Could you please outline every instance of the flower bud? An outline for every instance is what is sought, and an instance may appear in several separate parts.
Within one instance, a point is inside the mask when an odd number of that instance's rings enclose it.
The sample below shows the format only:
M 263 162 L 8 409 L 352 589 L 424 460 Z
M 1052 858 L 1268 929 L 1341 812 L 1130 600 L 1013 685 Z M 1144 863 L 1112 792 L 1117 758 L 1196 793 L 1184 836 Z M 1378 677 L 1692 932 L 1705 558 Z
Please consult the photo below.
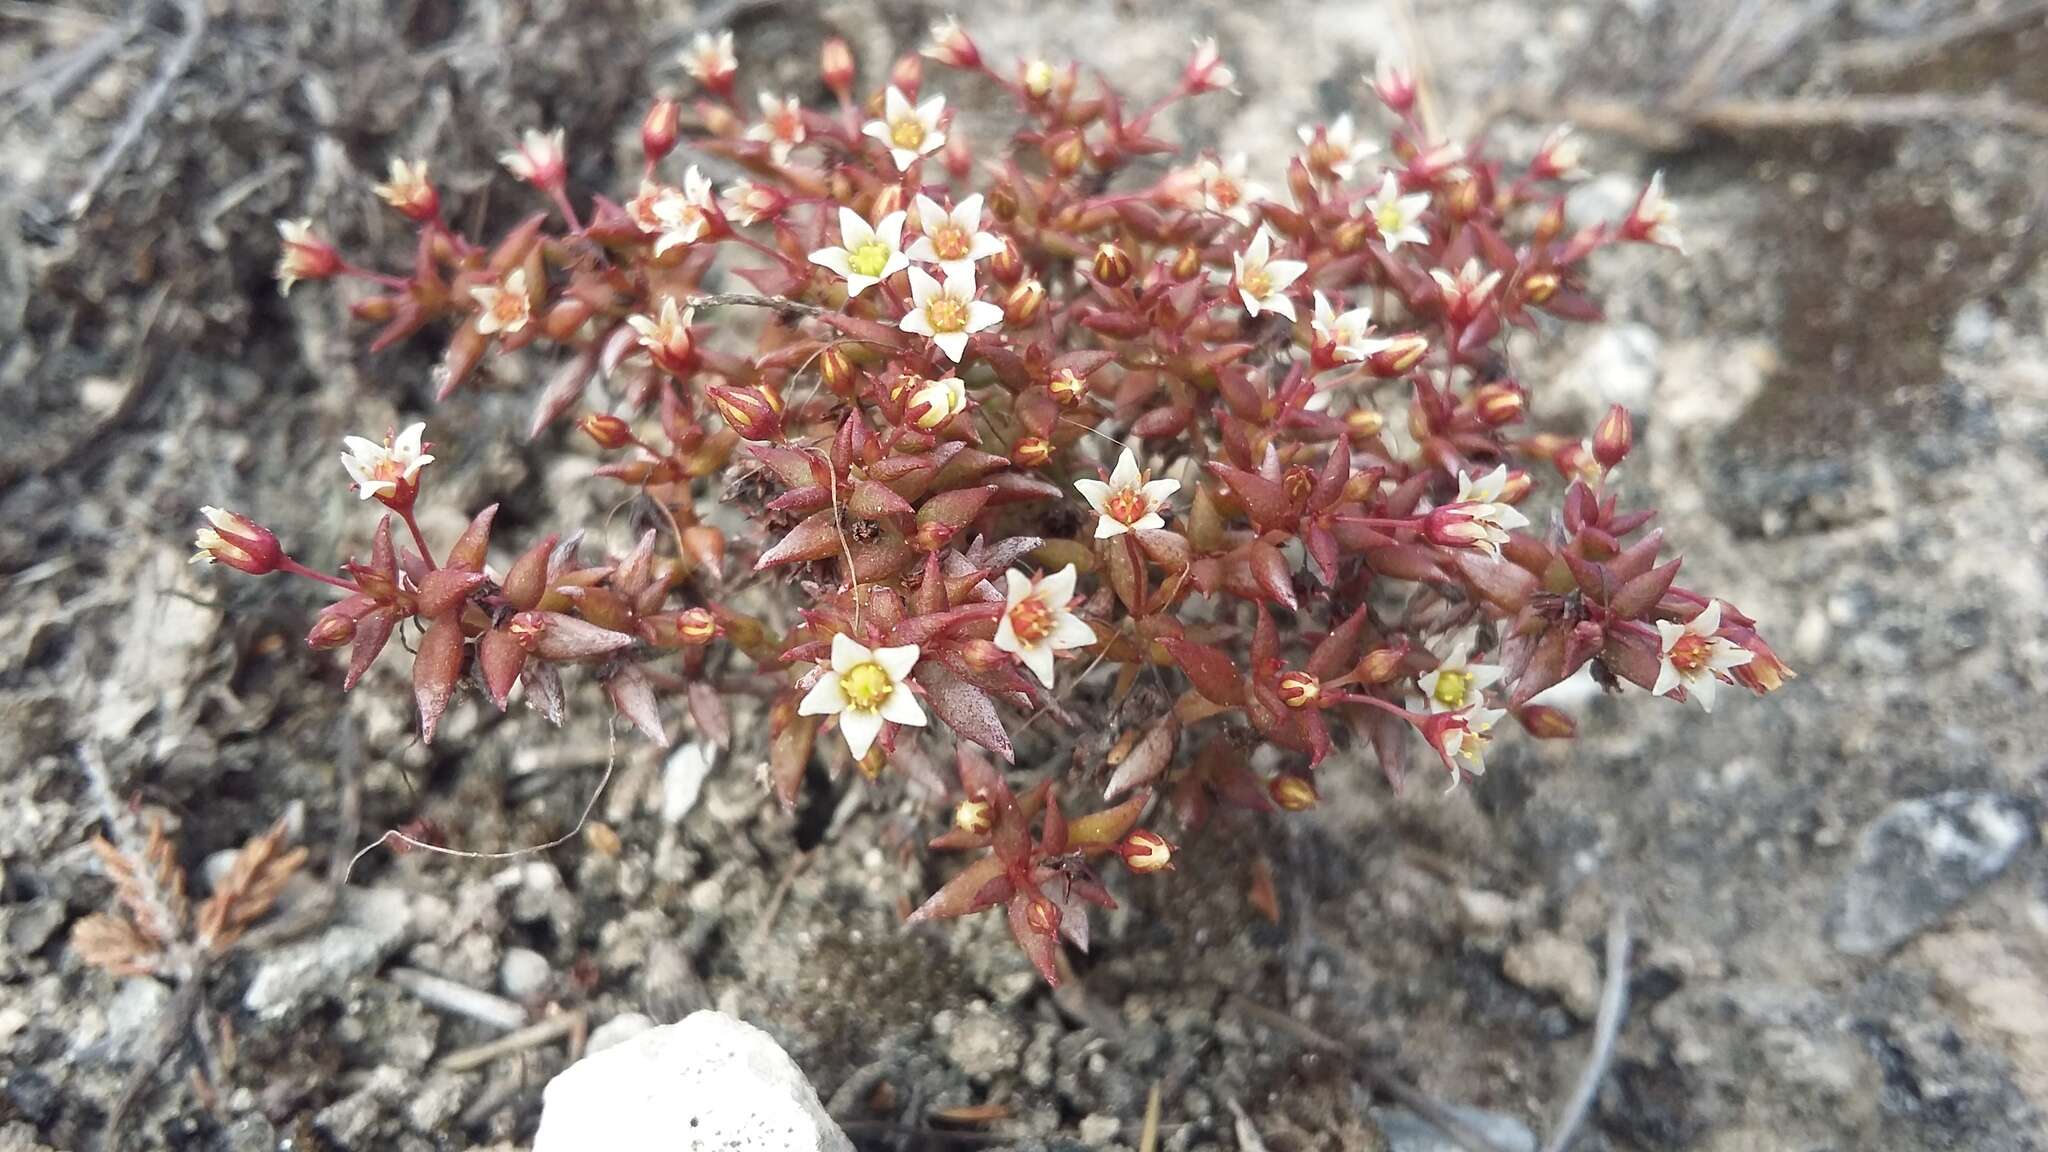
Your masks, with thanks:
M 1313 707 L 1318 703 L 1322 695 L 1322 688 L 1319 678 L 1305 671 L 1292 670 L 1280 675 L 1278 682 L 1278 693 L 1283 703 L 1290 708 L 1299 709 Z
M 1395 64 L 1388 58 L 1382 57 L 1377 64 L 1371 83 L 1375 93 L 1385 106 L 1398 115 L 1406 116 L 1413 108 L 1417 97 L 1417 88 L 1412 75 L 1406 69 Z
M 579 421 L 578 427 L 600 447 L 609 450 L 616 450 L 632 444 L 635 439 L 630 427 L 625 420 L 613 414 L 592 412 Z
M 1017 328 L 1029 325 L 1038 317 L 1045 299 L 1045 288 L 1037 278 L 1030 278 L 1017 283 L 1006 295 L 1002 304 L 1006 324 L 1013 328 Z
M 342 271 L 344 263 L 334 247 L 312 231 L 311 220 L 278 221 L 277 227 L 284 244 L 275 275 L 279 283 L 281 294 L 288 293 L 293 284 L 300 281 L 317 281 L 331 279 Z
M 334 650 L 349 644 L 354 639 L 357 623 L 355 619 L 346 615 L 329 611 L 320 615 L 306 637 L 307 646 L 316 650 Z
M 1235 82 L 1235 75 L 1232 69 L 1221 60 L 1215 39 L 1213 37 L 1196 40 L 1194 54 L 1184 72 L 1182 80 L 1183 88 L 1191 94 L 1230 88 Z
M 1380 435 L 1385 426 L 1384 416 L 1372 408 L 1355 408 L 1346 413 L 1344 418 L 1348 433 L 1353 441 L 1369 440 Z
M 1419 333 L 1411 332 L 1396 335 L 1386 341 L 1385 345 L 1364 360 L 1368 370 L 1381 379 L 1402 376 L 1414 368 L 1429 350 L 1429 340 Z
M 906 405 L 907 413 L 915 413 L 914 422 L 919 429 L 933 431 L 944 425 L 966 408 L 965 384 L 956 377 L 946 377 L 921 382 L 909 395 Z
M 1054 372 L 1049 382 L 1049 388 L 1056 401 L 1064 407 L 1073 407 L 1078 405 L 1087 397 L 1088 389 L 1087 382 L 1070 368 L 1062 368 Z
M 1363 682 L 1376 685 L 1389 683 L 1398 676 L 1409 651 L 1407 644 L 1377 647 L 1361 659 L 1356 671 L 1358 679 Z
M 675 619 L 676 634 L 683 643 L 693 646 L 706 645 L 722 633 L 722 628 L 715 616 L 707 608 L 693 607 L 678 612 Z
M 1526 399 L 1522 389 L 1511 383 L 1493 382 L 1481 386 L 1473 393 L 1474 407 L 1480 419 L 1491 427 L 1502 427 L 1516 422 L 1523 418 L 1526 410 Z
M 1007 286 L 1014 285 L 1023 277 L 1025 267 L 1021 254 L 1013 240 L 1004 237 L 1002 249 L 990 257 L 987 264 L 988 273 L 996 283 Z
M 1010 457 L 1012 464 L 1018 467 L 1034 469 L 1041 467 L 1049 460 L 1054 447 L 1047 439 L 1037 436 L 1025 436 L 1018 439 L 1011 448 Z
M 220 563 L 252 575 L 264 575 L 277 570 L 285 561 L 283 550 L 271 532 L 240 514 L 209 506 L 200 510 L 208 523 L 197 531 L 192 562 Z
M 921 87 L 923 71 L 921 58 L 913 53 L 898 58 L 890 72 L 890 85 L 899 89 L 908 97 L 915 99 Z
M 1056 135 L 1049 143 L 1047 157 L 1052 168 L 1061 177 L 1071 177 L 1081 168 L 1087 157 L 1085 142 L 1079 132 L 1069 131 Z
M 1518 469 L 1511 469 L 1502 487 L 1498 502 L 1511 505 L 1518 503 L 1527 497 L 1533 487 L 1533 481 L 1526 470 Z
M 821 377 L 828 388 L 836 394 L 844 398 L 852 398 L 857 391 L 858 379 L 857 371 L 849 355 L 839 344 L 829 346 L 820 354 L 819 365 Z
M 1041 894 L 1029 900 L 1026 915 L 1026 921 L 1031 931 L 1044 936 L 1053 936 L 1058 933 L 1061 920 L 1060 908 L 1048 898 Z
M 1560 285 L 1559 277 L 1553 272 L 1533 272 L 1520 281 L 1520 291 L 1525 301 L 1531 305 L 1540 306 L 1546 303 L 1554 296 Z
M 1137 873 L 1152 873 L 1172 868 L 1173 846 L 1155 832 L 1143 828 L 1132 831 L 1116 848 L 1127 867 Z
M 1618 404 L 1612 406 L 1597 426 L 1592 440 L 1591 451 L 1594 458 L 1605 469 L 1611 470 L 1624 460 L 1632 447 L 1633 439 L 1632 421 L 1626 409 Z
M 988 835 L 993 829 L 993 805 L 985 799 L 970 798 L 964 800 L 956 807 L 953 817 L 953 825 L 961 831 L 974 836 Z
M 930 31 L 931 41 L 924 51 L 924 55 L 949 67 L 968 71 L 979 70 L 982 65 L 982 58 L 977 46 L 961 27 L 957 18 L 950 16 L 932 25 Z
M 827 89 L 844 99 L 850 95 L 856 73 L 856 63 L 848 42 L 842 37 L 835 36 L 826 40 L 820 51 L 820 75 Z
M 1535 226 L 1532 237 L 1533 243 L 1539 247 L 1549 244 L 1562 234 L 1566 225 L 1565 200 L 1561 196 L 1552 200 Z
M 1436 201 L 1453 219 L 1468 220 L 1475 215 L 1480 205 L 1480 188 L 1477 180 L 1468 177 L 1457 182 Z
M 999 222 L 1008 223 L 1014 220 L 1019 210 L 1019 204 L 1015 187 L 1007 180 L 1000 180 L 991 186 L 987 194 L 986 204 L 992 217 Z
M 1582 480 L 1589 484 L 1598 484 L 1604 475 L 1604 470 L 1589 441 L 1574 441 L 1566 444 L 1553 454 L 1552 463 L 1562 477 L 1568 480 Z
M 659 162 L 673 150 L 678 139 L 680 110 L 677 101 L 665 97 L 656 100 L 648 109 L 641 126 L 641 141 L 645 160 L 651 165 Z
M 781 434 L 781 419 L 777 405 L 761 390 L 753 388 L 714 386 L 708 390 L 710 398 L 730 428 L 744 439 L 760 442 L 778 440 Z
M 1021 80 L 1021 84 L 1027 96 L 1034 101 L 1043 101 L 1049 96 L 1056 81 L 1056 71 L 1050 63 L 1041 58 L 1032 60 L 1023 66 Z
M 1094 276 L 1104 284 L 1111 287 L 1121 286 L 1130 279 L 1133 269 L 1131 257 L 1122 247 L 1112 242 L 1103 242 L 1095 251 L 1093 261 Z
M 1285 774 L 1274 777 L 1268 784 L 1268 792 L 1275 804 L 1285 811 L 1298 812 L 1315 808 L 1319 803 L 1320 797 L 1313 783 L 1304 777 L 1292 774 Z
M 1568 739 L 1576 735 L 1576 723 L 1569 714 L 1548 705 L 1533 704 L 1522 707 L 1517 714 L 1522 725 L 1532 736 L 1542 739 Z
M 1335 232 L 1334 243 L 1337 251 L 1343 254 L 1355 253 L 1363 246 L 1370 233 L 1370 227 L 1367 221 L 1355 217 L 1346 219 Z
M 1741 645 L 1753 655 L 1748 664 L 1733 668 L 1732 674 L 1739 683 L 1760 695 L 1776 691 L 1786 680 L 1795 679 L 1796 675 L 1761 638 L 1751 633 Z
M 1193 279 L 1200 274 L 1203 266 L 1201 251 L 1191 244 L 1183 247 L 1176 253 L 1171 269 L 1172 275 L 1176 281 L 1184 282 Z
M 393 157 L 389 163 L 389 180 L 373 187 L 375 194 L 402 215 L 416 223 L 429 223 L 440 216 L 440 199 L 437 190 L 428 178 L 426 162 L 422 161 L 409 162 Z
M 700 101 L 696 105 L 699 121 L 705 132 L 714 137 L 731 138 L 740 136 L 747 126 L 746 121 L 726 105 Z
M 960 658 L 969 668 L 981 673 L 991 673 L 1014 667 L 1015 661 L 1013 657 L 989 640 L 971 639 L 962 643 L 956 650 Z

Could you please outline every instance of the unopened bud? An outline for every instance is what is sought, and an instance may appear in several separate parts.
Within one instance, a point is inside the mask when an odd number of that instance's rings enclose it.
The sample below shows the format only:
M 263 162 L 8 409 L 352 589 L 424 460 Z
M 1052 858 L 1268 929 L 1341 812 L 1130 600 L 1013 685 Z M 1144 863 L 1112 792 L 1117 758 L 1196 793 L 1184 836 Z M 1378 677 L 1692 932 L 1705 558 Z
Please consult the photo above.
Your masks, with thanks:
M 1319 678 L 1305 671 L 1293 670 L 1280 675 L 1278 682 L 1278 693 L 1282 702 L 1290 708 L 1300 709 L 1315 706 L 1322 697 L 1322 687 Z
M 1379 647 L 1366 654 L 1355 670 L 1360 681 L 1375 685 L 1389 683 L 1400 674 L 1401 668 L 1409 653 L 1406 644 Z
M 1355 441 L 1369 440 L 1380 435 L 1385 426 L 1385 417 L 1373 408 L 1355 408 L 1346 413 L 1344 418 L 1350 437 Z
M 982 639 L 972 639 L 962 643 L 956 650 L 961 659 L 969 668 L 981 673 L 991 673 L 1014 666 L 1014 658 L 991 641 Z
M 1172 868 L 1173 846 L 1158 834 L 1146 829 L 1133 830 L 1118 846 L 1117 850 L 1127 867 L 1137 873 L 1153 873 Z
M 1059 907 L 1042 894 L 1029 900 L 1027 908 L 1026 921 L 1031 931 L 1044 936 L 1053 936 L 1058 933 L 1061 920 L 1061 913 Z
M 1527 497 L 1533 487 L 1533 480 L 1525 469 L 1511 469 L 1503 485 L 1498 498 L 1499 502 L 1512 505 L 1518 503 Z
M 820 354 L 819 363 L 820 375 L 827 387 L 842 398 L 850 398 L 855 395 L 858 382 L 857 371 L 849 355 L 840 345 L 835 344 L 828 347 Z
M 356 630 L 356 619 L 337 613 L 322 613 L 306 637 L 307 646 L 317 650 L 332 650 L 346 645 L 353 640 Z
M 667 98 L 656 99 L 647 111 L 641 126 L 641 141 L 645 158 L 650 165 L 657 163 L 672 151 L 678 139 L 680 109 L 677 101 Z
M 1039 314 L 1045 299 L 1045 289 L 1041 282 L 1034 277 L 1017 283 L 1006 295 L 1002 306 L 1005 314 L 1005 322 L 1013 328 L 1021 327 L 1031 324 Z
M 1571 716 L 1557 708 L 1546 705 L 1532 704 L 1523 707 L 1517 714 L 1519 721 L 1531 735 L 1541 739 L 1568 739 L 1576 736 L 1577 726 Z
M 1478 181 L 1468 177 L 1453 185 L 1439 201 L 1453 218 L 1463 220 L 1473 218 L 1480 205 L 1480 189 Z
M 924 51 L 924 55 L 952 68 L 970 71 L 979 69 L 983 62 L 977 46 L 961 27 L 956 18 L 949 16 L 930 28 L 931 41 Z
M 904 204 L 904 192 L 900 185 L 892 183 L 881 188 L 876 194 L 870 212 L 874 218 L 881 219 L 903 208 Z
M 1133 269 L 1131 257 L 1122 247 L 1112 242 L 1105 242 L 1096 249 L 1093 261 L 1093 271 L 1098 280 L 1111 287 L 1121 286 L 1130 279 Z
M 1232 69 L 1222 61 L 1214 37 L 1196 40 L 1194 54 L 1183 73 L 1183 87 L 1191 94 L 1230 88 L 1235 82 L 1235 75 Z
M 1349 254 L 1359 250 L 1371 234 L 1370 227 L 1367 221 L 1357 218 L 1349 218 L 1336 229 L 1334 240 L 1335 246 L 1340 253 Z
M 1201 252 L 1196 246 L 1190 245 L 1182 247 L 1176 254 L 1171 269 L 1174 279 L 1181 282 L 1191 280 L 1200 274 L 1203 266 Z
M 1561 235 L 1566 225 L 1565 200 L 1561 197 L 1552 200 L 1536 224 L 1532 238 L 1537 246 L 1547 245 Z
M 1021 254 L 1013 240 L 1004 237 L 1002 249 L 990 257 L 987 266 L 990 275 L 996 283 L 1007 286 L 1016 284 L 1023 277 L 1025 266 Z
M 1597 484 L 1604 475 L 1604 469 L 1588 441 L 1574 441 L 1566 444 L 1553 454 L 1552 461 L 1559 474 L 1568 480 L 1582 480 L 1589 484 Z
M 675 621 L 676 632 L 679 639 L 686 644 L 700 646 L 709 643 L 721 634 L 722 628 L 713 613 L 702 607 L 692 607 L 678 612 Z
M 1591 450 L 1593 456 L 1604 469 L 1613 469 L 1625 459 L 1631 449 L 1633 441 L 1632 421 L 1626 409 L 1620 405 L 1613 405 L 1599 423 L 1592 439 Z
M 728 106 L 699 100 L 696 105 L 700 125 L 709 135 L 721 138 L 732 138 L 740 135 L 747 126 L 745 121 Z
M 1385 346 L 1368 357 L 1365 362 L 1369 371 L 1379 378 L 1391 378 L 1404 375 L 1415 367 L 1429 350 L 1429 340 L 1419 333 L 1410 332 L 1396 335 L 1388 340 Z
M 1413 109 L 1417 96 L 1417 88 L 1412 75 L 1404 68 L 1393 63 L 1390 59 L 1382 57 L 1376 67 L 1372 82 L 1375 93 L 1389 109 L 1399 115 L 1406 115 Z
M 592 412 L 584 417 L 577 426 L 600 447 L 609 450 L 616 450 L 632 444 L 635 438 L 630 427 L 625 420 L 613 414 Z
M 1069 131 L 1054 137 L 1048 148 L 1048 161 L 1056 173 L 1063 177 L 1071 176 L 1080 170 L 1087 157 L 1086 144 L 1078 132 Z
M 921 58 L 913 53 L 898 58 L 890 72 L 890 85 L 899 89 L 908 97 L 915 99 L 921 87 L 923 71 Z
M 1522 390 L 1513 384 L 1496 382 L 1480 386 L 1474 393 L 1474 407 L 1481 420 L 1491 427 L 1500 427 L 1520 421 L 1526 410 L 1526 399 Z
M 200 509 L 206 522 L 197 532 L 192 562 L 224 564 L 251 575 L 264 575 L 277 570 L 285 561 L 284 552 L 273 534 L 253 521 L 236 513 L 211 506 Z
M 994 184 L 987 193 L 987 207 L 993 218 L 1000 222 L 1007 223 L 1014 219 L 1019 209 L 1019 204 L 1014 186 L 1005 179 Z
M 1560 285 L 1559 277 L 1553 272 L 1535 272 L 1523 278 L 1520 283 L 1522 296 L 1531 305 L 1540 306 L 1546 303 L 1554 296 Z
M 1026 95 L 1034 101 L 1042 101 L 1051 93 L 1056 79 L 1056 71 L 1050 63 L 1043 59 L 1034 59 L 1023 66 L 1021 83 Z
M 772 441 L 780 438 L 781 422 L 778 406 L 763 391 L 754 388 L 715 386 L 709 389 L 709 396 L 730 428 L 743 438 L 752 441 Z
M 317 281 L 330 279 L 339 274 L 345 265 L 336 248 L 313 232 L 310 220 L 281 221 L 276 224 L 284 245 L 276 271 L 281 293 L 286 292 L 298 281 Z
M 846 97 L 850 94 L 856 74 L 856 63 L 849 44 L 844 38 L 835 36 L 826 40 L 820 51 L 820 69 L 821 77 L 827 89 L 839 96 Z
M 1073 407 L 1079 405 L 1086 397 L 1088 390 L 1087 382 L 1070 368 L 1062 368 L 1054 372 L 1049 382 L 1049 388 L 1056 401 L 1064 407 Z
M 1315 808 L 1319 803 L 1320 797 L 1313 783 L 1304 777 L 1291 774 L 1275 776 L 1268 784 L 1268 792 L 1275 804 L 1285 811 L 1298 812 Z
M 1018 467 L 1034 469 L 1041 467 L 1049 460 L 1054 447 L 1047 439 L 1037 436 L 1026 436 L 1018 439 L 1013 446 L 1010 453 L 1011 462 Z
M 974 836 L 988 835 L 993 829 L 993 805 L 987 800 L 970 798 L 964 800 L 956 807 L 953 818 L 954 826 L 961 831 Z

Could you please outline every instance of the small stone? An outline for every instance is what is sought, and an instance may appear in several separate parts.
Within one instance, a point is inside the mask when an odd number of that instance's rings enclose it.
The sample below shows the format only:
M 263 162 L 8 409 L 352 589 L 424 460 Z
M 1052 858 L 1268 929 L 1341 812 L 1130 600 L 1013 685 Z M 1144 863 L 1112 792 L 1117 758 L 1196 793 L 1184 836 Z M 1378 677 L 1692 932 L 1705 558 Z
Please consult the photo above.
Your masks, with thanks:
M 1015 1071 L 1027 1042 L 1020 1029 L 1008 1016 L 991 1012 L 986 1004 L 977 1001 L 964 1012 L 945 1012 L 940 1015 L 950 1017 L 950 1028 L 943 1032 L 946 1056 L 972 1079 L 983 1082 Z
M 105 1011 L 109 1056 L 118 1063 L 136 1058 L 147 1044 L 172 996 L 168 986 L 151 977 L 132 977 L 122 981 L 119 990 L 108 1004 Z
M 521 947 L 507 948 L 500 961 L 499 970 L 500 987 L 508 997 L 522 1001 L 536 998 L 547 988 L 552 979 L 551 966 L 546 958 L 533 950 Z
M 670 823 L 681 822 L 697 804 L 704 783 L 717 763 L 718 747 L 706 741 L 692 741 L 681 746 L 669 757 L 664 767 L 662 810 L 663 819 Z
M 1096 1113 L 1085 1116 L 1079 1123 L 1079 1133 L 1083 1142 L 1092 1147 L 1102 1147 L 1114 1143 L 1120 1135 L 1121 1123 L 1115 1116 Z
M 396 890 L 344 888 L 336 920 L 317 936 L 280 947 L 264 954 L 243 997 L 243 1007 L 265 1019 L 281 1018 L 303 998 L 317 993 L 339 993 L 351 978 L 373 970 L 405 943 L 411 931 L 411 915 L 405 896 Z
M 2035 834 L 2032 822 L 2020 800 L 1995 792 L 1960 790 L 1894 803 L 1860 834 L 1851 866 L 1838 889 L 1829 922 L 1829 937 L 1837 949 L 1854 957 L 1884 954 L 1935 923 L 2004 870 Z
M 1372 1116 L 1387 1140 L 1390 1152 L 1460 1152 L 1466 1146 L 1405 1108 L 1374 1109 Z M 1526 1125 L 1511 1116 L 1468 1107 L 1450 1106 L 1447 1110 L 1501 1152 L 1535 1152 L 1537 1145 L 1535 1135 Z
M 617 1046 L 656 1027 L 657 1023 L 651 1016 L 637 1012 L 627 1012 L 613 1017 L 593 1029 L 588 1037 L 586 1052 L 592 1054 Z
M 723 1013 L 702 1010 L 675 1024 L 653 1028 L 602 1052 L 590 1054 L 555 1077 L 546 1088 L 533 1152 L 575 1152 L 596 1147 L 613 1152 L 852 1152 L 852 1144 L 824 1110 L 814 1090 L 791 1059 L 767 1033 Z
M 1506 932 L 1512 921 L 1512 905 L 1505 895 L 1488 890 L 1461 887 L 1456 893 L 1461 914 L 1466 926 L 1475 934 L 1485 937 L 1496 937 Z
M 1550 993 L 1558 997 L 1569 1011 L 1581 1019 L 1591 1019 L 1597 1011 L 1601 982 L 1595 959 L 1585 947 L 1552 933 L 1539 933 L 1510 947 L 1503 957 L 1503 972 L 1507 979 L 1521 987 Z

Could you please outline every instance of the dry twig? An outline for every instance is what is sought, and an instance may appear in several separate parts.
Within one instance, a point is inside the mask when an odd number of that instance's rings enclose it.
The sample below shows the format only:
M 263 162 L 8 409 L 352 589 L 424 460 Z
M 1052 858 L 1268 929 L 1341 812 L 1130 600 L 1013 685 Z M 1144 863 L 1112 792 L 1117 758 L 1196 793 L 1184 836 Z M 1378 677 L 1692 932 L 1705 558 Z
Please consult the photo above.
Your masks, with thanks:
M 105 181 L 111 177 L 165 102 L 172 87 L 182 78 L 189 67 L 206 30 L 208 21 L 205 0 L 179 0 L 178 6 L 183 24 L 181 35 L 169 50 L 150 85 L 131 107 L 113 138 L 92 165 L 84 182 L 67 204 L 67 216 L 74 221 L 83 217 Z
M 1628 975 L 1631 941 L 1626 904 L 1619 904 L 1612 912 L 1607 929 L 1605 983 L 1595 1023 L 1593 1046 L 1575 1089 L 1552 1127 L 1550 1139 L 1543 1145 L 1543 1152 L 1567 1152 L 1589 1112 L 1607 1072 L 1627 1007 Z

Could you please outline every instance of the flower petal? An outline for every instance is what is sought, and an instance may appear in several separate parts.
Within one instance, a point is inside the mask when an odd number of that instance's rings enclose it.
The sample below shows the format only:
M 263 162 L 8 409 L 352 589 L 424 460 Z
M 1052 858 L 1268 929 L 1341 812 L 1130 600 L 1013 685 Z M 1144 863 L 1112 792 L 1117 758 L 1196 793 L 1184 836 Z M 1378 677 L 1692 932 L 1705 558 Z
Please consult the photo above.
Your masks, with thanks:
M 880 709 L 881 719 L 911 727 L 924 727 L 927 722 L 926 715 L 915 694 L 905 685 L 899 685 L 884 701 Z
M 840 731 L 855 759 L 864 758 L 881 731 L 884 721 L 879 711 L 849 708 L 839 714 Z
M 828 715 L 843 712 L 849 705 L 843 692 L 839 675 L 835 672 L 826 672 L 799 703 L 798 715 Z
M 857 666 L 874 660 L 874 654 L 870 649 L 843 633 L 836 633 L 831 643 L 830 666 L 834 672 L 842 674 Z
M 872 651 L 872 659 L 890 674 L 891 679 L 899 683 L 908 675 L 918 662 L 920 657 L 920 648 L 916 645 L 905 645 L 901 646 L 877 648 Z

